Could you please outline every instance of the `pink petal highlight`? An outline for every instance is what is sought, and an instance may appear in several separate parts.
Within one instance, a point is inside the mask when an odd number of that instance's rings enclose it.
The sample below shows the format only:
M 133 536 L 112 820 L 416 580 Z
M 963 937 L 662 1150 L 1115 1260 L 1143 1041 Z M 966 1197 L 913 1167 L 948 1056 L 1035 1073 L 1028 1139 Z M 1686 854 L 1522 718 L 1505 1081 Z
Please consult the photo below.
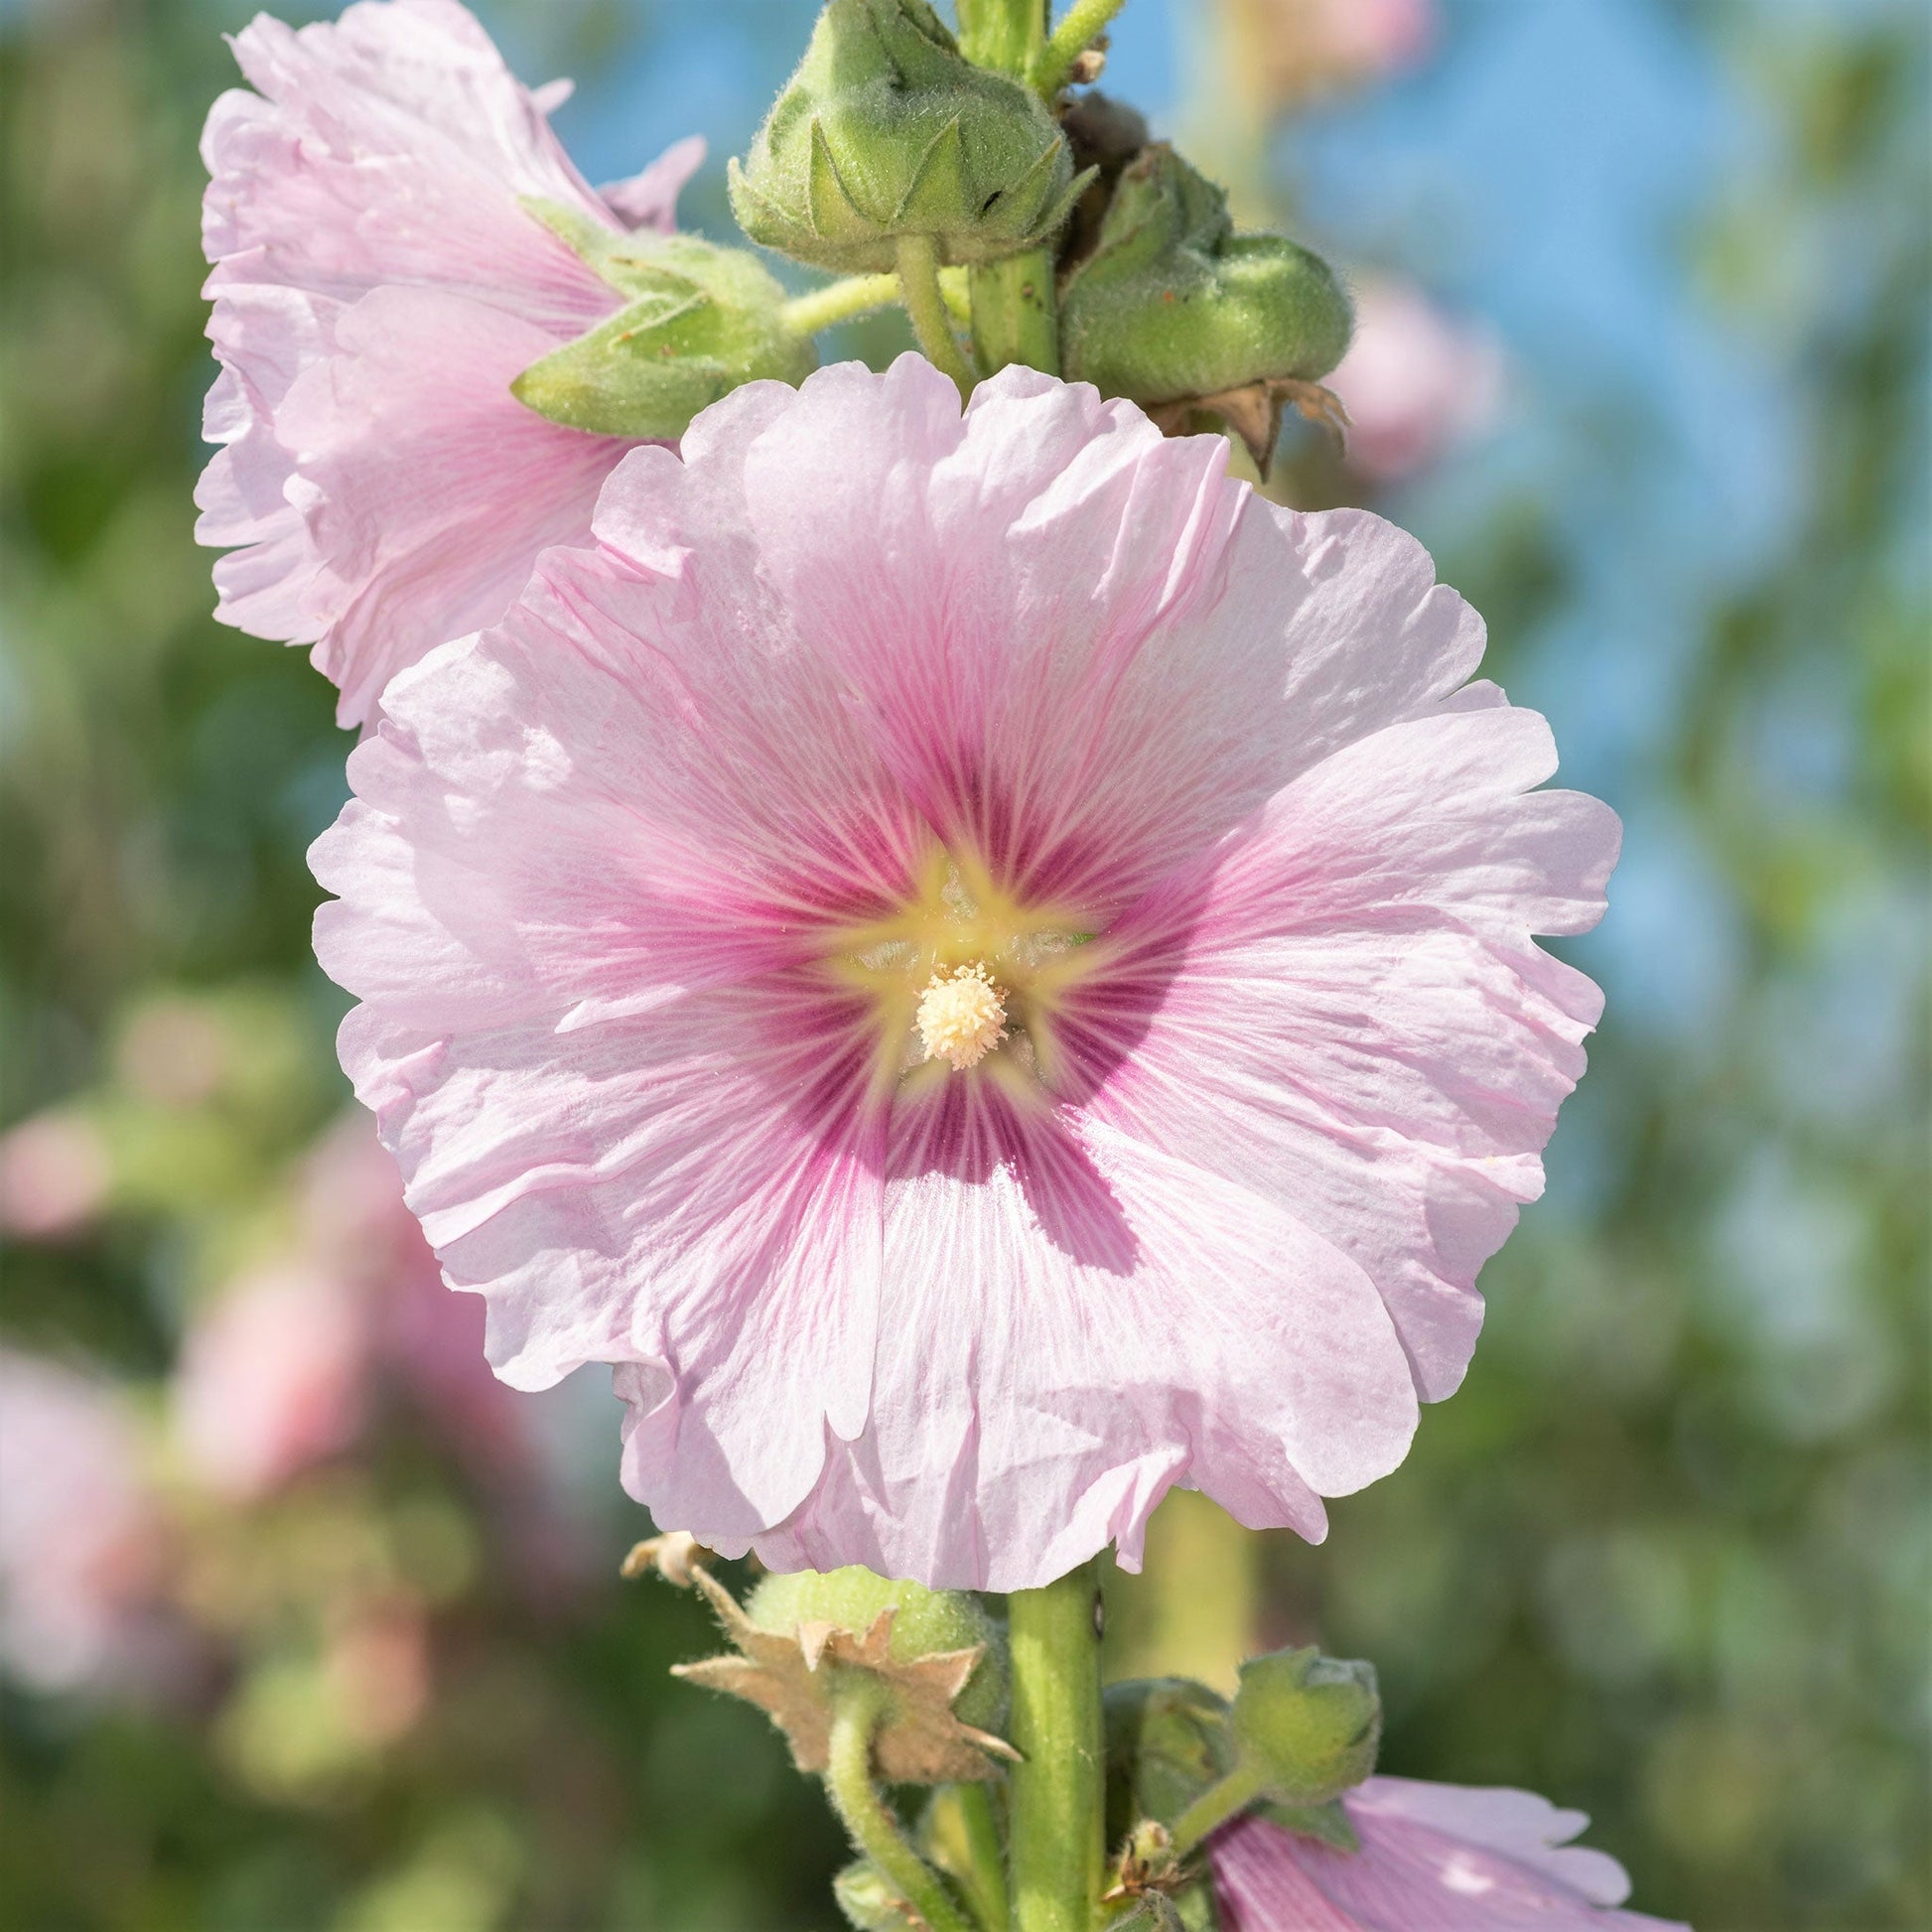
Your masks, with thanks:
M 1644 1915 L 1615 1909 L 1630 1891 L 1623 1869 L 1606 1855 L 1567 1844 L 1588 1824 L 1584 1814 L 1560 1810 L 1534 1794 L 1501 1788 L 1468 1788 L 1374 1776 L 1341 1799 L 1360 1842 L 1357 1853 L 1342 1852 L 1255 1817 L 1236 1822 L 1209 1841 L 1209 1859 L 1221 1920 L 1227 1932 L 1689 1932 Z

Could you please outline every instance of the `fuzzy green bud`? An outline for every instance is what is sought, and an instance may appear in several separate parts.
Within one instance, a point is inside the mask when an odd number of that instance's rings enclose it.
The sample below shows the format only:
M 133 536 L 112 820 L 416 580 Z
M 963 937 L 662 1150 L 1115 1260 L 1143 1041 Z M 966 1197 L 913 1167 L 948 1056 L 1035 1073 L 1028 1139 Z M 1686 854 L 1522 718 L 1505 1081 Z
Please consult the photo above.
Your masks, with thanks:
M 802 261 L 844 272 L 891 270 L 900 237 L 929 238 L 941 263 L 970 265 L 999 259 L 1040 244 L 1062 224 L 1083 183 L 1073 183 L 1069 146 L 1041 100 L 1016 80 L 969 64 L 927 0 L 829 0 L 799 68 L 775 102 L 744 163 L 730 166 L 733 208 L 748 236 Z
M 893 1611 L 888 1653 L 893 1664 L 912 1664 L 919 1659 L 984 1648 L 972 1677 L 952 1702 L 951 1711 L 963 1724 L 995 1731 L 1004 1724 L 1010 1695 L 1010 1671 L 1005 1630 L 977 1597 L 966 1592 L 933 1590 L 907 1581 L 889 1581 L 862 1567 L 853 1566 L 826 1573 L 804 1572 L 764 1577 L 745 1603 L 747 1617 L 757 1629 L 789 1636 L 818 1625 L 856 1633 L 870 1631 L 884 1611 Z
M 1363 1780 L 1373 1771 L 1380 1739 L 1381 1710 L 1373 1666 L 1366 1663 L 1330 1659 L 1311 1647 L 1273 1653 L 1244 1663 L 1229 1720 L 1242 1770 L 1262 1793 L 1280 1802 L 1303 1807 L 1322 1805 Z
M 1064 374 L 1151 407 L 1273 381 L 1314 382 L 1341 361 L 1352 332 L 1352 305 L 1335 275 L 1317 255 L 1281 235 L 1235 233 L 1224 194 L 1164 143 L 1147 146 L 1122 173 L 1093 250 L 1075 265 L 1062 292 L 1060 319 Z
M 833 1881 L 834 1899 L 848 1923 L 858 1932 L 912 1932 L 921 1921 L 908 1908 L 906 1902 L 876 1865 L 862 1859 L 840 1869 Z
M 745 382 L 765 377 L 797 384 L 817 363 L 810 342 L 783 326 L 784 290 L 753 253 L 686 234 L 615 233 L 557 205 L 535 201 L 525 205 L 578 252 L 626 303 L 615 316 L 528 367 L 511 383 L 512 394 L 537 413 L 573 428 L 641 439 L 671 440 L 681 435 L 696 414 Z
M 1227 1701 L 1202 1685 L 1181 1679 L 1129 1680 L 1108 1686 L 1104 1694 L 1110 1842 L 1117 1842 L 1143 1819 L 1170 1826 L 1207 1789 L 1229 1773 L 1236 1751 L 1227 1727 Z

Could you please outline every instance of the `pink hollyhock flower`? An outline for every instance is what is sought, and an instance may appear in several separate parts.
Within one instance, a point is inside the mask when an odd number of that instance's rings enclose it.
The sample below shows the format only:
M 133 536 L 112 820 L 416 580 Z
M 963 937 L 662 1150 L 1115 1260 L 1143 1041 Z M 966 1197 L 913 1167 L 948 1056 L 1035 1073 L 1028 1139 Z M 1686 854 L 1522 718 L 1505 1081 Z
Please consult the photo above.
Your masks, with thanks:
M 111 1388 L 51 1361 L 0 1349 L 0 1660 L 22 1681 L 42 1691 L 109 1690 L 149 1681 L 166 1662 L 168 1646 L 155 1607 L 164 1560 L 164 1536 L 155 1499 L 142 1471 L 137 1432 Z
M 1223 1932 L 1672 1932 L 1661 1920 L 1614 1909 L 1631 1889 L 1621 1865 L 1604 1854 L 1567 1844 L 1588 1824 L 1585 1814 L 1558 1809 L 1534 1794 L 1503 1788 L 1471 1788 L 1374 1776 L 1341 1799 L 1360 1842 L 1352 1855 L 1252 1817 L 1234 1823 L 1208 1842 L 1213 1880 Z
M 1356 287 L 1356 330 L 1347 355 L 1327 380 L 1349 411 L 1347 451 L 1351 465 L 1375 483 L 1391 483 L 1430 466 L 1456 444 L 1491 427 L 1501 406 L 1504 373 L 1502 352 L 1492 337 L 1449 319 L 1417 289 L 1399 282 L 1370 278 Z
M 542 547 L 584 538 L 600 484 L 630 444 L 554 425 L 518 403 L 507 386 L 524 368 L 617 311 L 621 298 L 520 203 L 538 197 L 615 230 L 671 228 L 677 192 L 702 159 L 702 141 L 680 142 L 631 182 L 593 192 L 565 156 L 546 119 L 569 85 L 529 91 L 516 82 L 482 27 L 457 0 L 360 0 L 336 21 L 295 29 L 261 15 L 232 42 L 252 91 L 230 90 L 213 104 L 202 147 L 211 178 L 203 212 L 215 351 L 223 367 L 207 401 L 206 436 L 222 447 L 201 480 L 199 539 L 236 550 L 215 565 L 219 618 L 259 636 L 314 643 L 315 664 L 341 688 L 341 721 L 363 723 L 387 678 L 432 645 L 501 617 Z
M 606 1360 L 629 1405 L 624 1479 L 660 1520 L 782 1569 L 859 1563 L 930 1584 L 1007 1588 L 1045 1583 L 1113 1539 L 1135 1564 L 1148 1514 L 1173 1483 L 1200 1486 L 1247 1522 L 1324 1533 L 1323 1504 L 1399 1463 L 1426 1399 L 1457 1385 L 1481 1319 L 1474 1274 L 1543 1183 L 1539 1156 L 1601 1006 L 1595 987 L 1530 939 L 1594 923 L 1618 839 L 1614 815 L 1588 797 L 1537 789 L 1556 764 L 1547 725 L 1471 677 L 1484 633 L 1412 538 L 1365 512 L 1297 516 L 1228 480 L 1221 438 L 1164 439 L 1135 407 L 1019 367 L 981 385 L 963 418 L 950 381 L 913 355 L 883 376 L 846 364 L 791 388 L 750 384 L 696 419 L 681 449 L 634 452 L 601 497 L 594 548 L 548 553 L 500 627 L 444 646 L 396 681 L 348 771 L 357 796 L 316 848 L 321 960 L 359 999 L 340 1041 L 452 1284 L 483 1293 L 497 1372 L 527 1388 Z

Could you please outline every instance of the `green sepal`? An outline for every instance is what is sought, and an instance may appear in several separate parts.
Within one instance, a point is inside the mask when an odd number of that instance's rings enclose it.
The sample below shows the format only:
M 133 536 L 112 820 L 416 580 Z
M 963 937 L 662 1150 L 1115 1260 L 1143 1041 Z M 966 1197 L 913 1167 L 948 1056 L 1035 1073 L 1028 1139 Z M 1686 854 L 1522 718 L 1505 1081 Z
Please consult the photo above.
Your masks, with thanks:
M 1353 1854 L 1360 1850 L 1359 1838 L 1339 1797 L 1320 1805 L 1299 1806 L 1265 1800 L 1255 1808 L 1257 1815 L 1292 1833 L 1317 1841 L 1336 1851 Z
M 802 261 L 846 273 L 893 269 L 899 236 L 930 236 L 942 264 L 969 265 L 996 260 L 1042 244 L 1062 225 L 1077 196 L 1068 143 L 1042 101 L 1016 80 L 969 64 L 927 0 L 829 0 L 798 69 L 773 105 L 743 163 L 731 162 L 729 182 L 734 209 L 748 236 Z
M 1170 1900 L 1183 1932 L 1219 1932 L 1220 1922 L 1211 1879 L 1204 1873 L 1171 1894 Z
M 1344 289 L 1322 258 L 1283 235 L 1235 233 L 1224 194 L 1164 143 L 1147 146 L 1122 173 L 1092 251 L 1070 268 L 1061 292 L 1060 319 L 1064 374 L 1152 408 L 1274 381 L 1314 382 L 1341 361 L 1352 333 L 1352 307 Z
M 699 412 L 745 382 L 769 377 L 796 384 L 817 365 L 811 344 L 783 328 L 784 290 L 753 254 L 686 234 L 615 233 L 556 204 L 531 200 L 525 207 L 570 245 L 612 288 L 630 299 L 619 313 L 526 368 L 509 386 L 519 401 L 550 420 L 581 430 L 647 440 L 675 440 Z

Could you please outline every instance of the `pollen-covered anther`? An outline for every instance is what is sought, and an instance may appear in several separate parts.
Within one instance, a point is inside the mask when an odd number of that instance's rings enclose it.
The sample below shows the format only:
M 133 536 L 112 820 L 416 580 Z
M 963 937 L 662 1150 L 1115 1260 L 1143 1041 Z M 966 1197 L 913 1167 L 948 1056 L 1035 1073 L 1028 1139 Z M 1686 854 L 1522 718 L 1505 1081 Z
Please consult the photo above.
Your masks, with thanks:
M 1002 995 L 983 964 L 976 963 L 947 974 L 933 974 L 920 1000 L 915 1020 L 926 1059 L 945 1059 L 956 1071 L 973 1067 L 1006 1036 L 1007 1014 Z

